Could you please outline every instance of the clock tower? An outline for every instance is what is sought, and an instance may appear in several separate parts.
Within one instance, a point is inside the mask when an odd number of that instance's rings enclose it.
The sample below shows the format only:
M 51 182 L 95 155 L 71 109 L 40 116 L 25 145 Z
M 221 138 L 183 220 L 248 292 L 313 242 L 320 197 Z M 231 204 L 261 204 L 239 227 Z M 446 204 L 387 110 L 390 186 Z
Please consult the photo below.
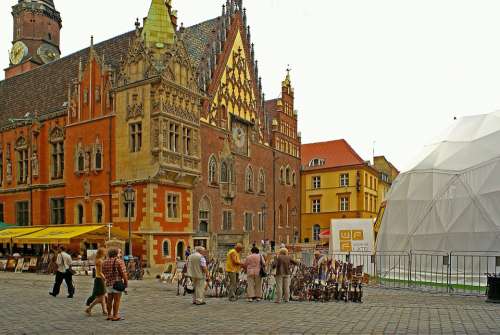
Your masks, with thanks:
M 62 27 L 62 22 L 60 14 L 56 9 L 53 0 L 18 0 L 18 3 L 12 7 L 13 23 L 13 45 L 9 55 L 10 65 L 5 71 L 5 77 L 6 79 L 29 71 L 39 66 L 52 62 L 60 57 L 60 31 Z

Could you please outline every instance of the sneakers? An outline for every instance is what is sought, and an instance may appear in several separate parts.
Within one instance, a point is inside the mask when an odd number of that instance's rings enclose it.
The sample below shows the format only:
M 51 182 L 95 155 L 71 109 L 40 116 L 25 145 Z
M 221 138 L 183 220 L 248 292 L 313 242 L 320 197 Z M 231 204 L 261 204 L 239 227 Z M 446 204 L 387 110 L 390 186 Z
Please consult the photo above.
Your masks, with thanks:
M 49 292 L 49 296 L 50 295 L 54 297 L 57 297 L 57 295 L 52 292 Z
M 73 298 L 73 294 L 69 295 L 68 294 L 67 298 L 72 299 Z

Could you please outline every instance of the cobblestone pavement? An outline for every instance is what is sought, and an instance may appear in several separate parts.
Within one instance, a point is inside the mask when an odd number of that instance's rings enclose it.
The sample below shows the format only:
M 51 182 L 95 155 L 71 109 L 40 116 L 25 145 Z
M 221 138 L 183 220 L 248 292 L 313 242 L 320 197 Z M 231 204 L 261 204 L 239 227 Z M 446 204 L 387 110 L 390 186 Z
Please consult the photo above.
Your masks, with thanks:
M 0 334 L 141 334 L 145 333 L 200 334 L 264 334 L 268 333 L 323 334 L 337 333 L 344 334 L 500 334 L 500 306 L 483 302 L 485 298 L 436 295 L 406 291 L 366 289 L 364 304 L 342 303 L 302 303 L 296 302 L 278 305 L 270 302 L 250 303 L 243 301 L 231 304 L 225 300 L 209 299 L 206 306 L 192 306 L 190 297 L 178 297 L 173 287 L 169 287 L 154 280 L 146 280 L 131 283 L 128 296 L 124 298 L 122 315 L 126 320 L 118 322 L 105 321 L 97 307 L 92 317 L 85 317 L 83 304 L 91 289 L 92 278 L 75 277 L 77 291 L 75 299 L 67 299 L 64 284 L 60 295 L 57 299 L 48 295 L 53 280 L 51 276 L 28 274 L 0 273 Z

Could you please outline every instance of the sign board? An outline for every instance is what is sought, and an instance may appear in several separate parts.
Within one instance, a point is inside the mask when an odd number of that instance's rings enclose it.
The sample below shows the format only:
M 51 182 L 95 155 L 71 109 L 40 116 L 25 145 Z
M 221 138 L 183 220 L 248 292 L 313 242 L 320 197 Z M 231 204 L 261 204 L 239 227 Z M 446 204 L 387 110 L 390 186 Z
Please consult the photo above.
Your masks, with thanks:
M 373 253 L 374 251 L 374 238 L 373 219 L 331 219 L 330 240 L 330 253 L 368 252 Z

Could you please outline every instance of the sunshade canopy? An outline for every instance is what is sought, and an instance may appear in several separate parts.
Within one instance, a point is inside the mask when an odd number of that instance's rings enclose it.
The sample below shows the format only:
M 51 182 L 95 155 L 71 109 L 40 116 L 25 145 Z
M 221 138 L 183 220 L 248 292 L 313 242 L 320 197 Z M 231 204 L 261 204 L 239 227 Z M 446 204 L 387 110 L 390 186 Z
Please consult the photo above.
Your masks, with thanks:
M 19 244 L 69 244 L 74 239 L 103 240 L 108 239 L 109 229 L 107 225 L 83 225 L 81 226 L 55 226 L 43 227 L 38 230 L 28 234 L 19 235 L 13 238 L 13 242 Z M 128 238 L 128 234 L 116 228 L 111 228 L 111 234 L 113 238 L 124 239 Z M 136 235 L 131 237 L 136 238 Z
M 1 230 L 0 231 L 0 243 L 11 243 L 13 238 L 37 232 L 44 229 L 43 227 L 23 227 L 19 228 L 9 228 Z

